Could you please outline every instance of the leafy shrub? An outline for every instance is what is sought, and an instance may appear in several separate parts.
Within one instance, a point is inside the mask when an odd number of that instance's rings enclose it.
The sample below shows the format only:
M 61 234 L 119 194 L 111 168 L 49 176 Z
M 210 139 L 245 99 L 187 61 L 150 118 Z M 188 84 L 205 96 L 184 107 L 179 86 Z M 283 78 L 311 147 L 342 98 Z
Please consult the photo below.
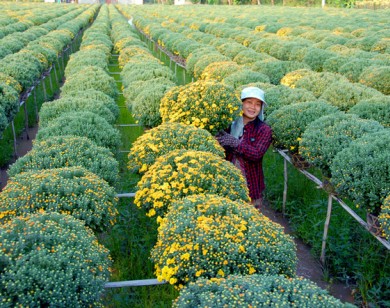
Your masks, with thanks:
M 312 70 L 319 72 L 323 71 L 323 65 L 325 61 L 337 55 L 336 53 L 326 50 L 318 48 L 310 47 L 312 48 L 308 48 L 306 53 L 303 59 L 304 62 L 309 65 Z
M 370 66 L 365 68 L 359 77 L 359 82 L 367 86 L 375 89 L 386 95 L 390 95 L 390 66 Z
M 355 202 L 357 207 L 364 207 L 369 213 L 379 214 L 380 208 L 384 201 L 390 192 L 390 147 L 390 131 L 387 129 L 374 133 L 366 134 L 353 142 L 335 156 L 330 166 L 332 177 L 332 182 L 335 186 L 336 191 L 341 195 L 345 196 Z
M 118 58 L 119 67 L 123 68 L 134 56 L 139 55 L 144 55 L 147 57 L 152 57 L 152 56 L 146 46 L 142 47 L 136 46 L 131 46 L 121 50 L 120 54 Z
M 295 88 L 302 88 L 312 92 L 317 98 L 321 96 L 330 85 L 337 84 L 341 82 L 349 82 L 346 78 L 338 74 L 327 72 L 322 72 L 320 73 L 315 72 L 311 73 L 307 73 L 301 78 L 295 82 Z
M 381 210 L 380 214 L 378 218 L 379 218 L 380 225 L 382 229 L 383 233 L 382 235 L 389 241 L 390 239 L 390 195 L 388 195 L 385 199 L 382 206 L 381 205 Z
M 8 125 L 8 120 L 5 114 L 4 108 L 0 105 L 0 138 L 2 138 L 3 132 L 6 128 Z
M 283 232 L 283 228 L 258 212 L 251 204 L 240 201 L 233 201 L 227 198 L 215 195 L 202 194 L 189 196 L 173 203 L 165 218 L 161 218 L 157 242 L 151 252 L 151 258 L 155 263 L 157 280 L 165 280 L 179 288 L 200 278 L 221 278 L 233 274 L 249 275 L 254 273 L 265 274 L 283 274 L 290 277 L 295 275 L 296 265 L 296 256 L 295 245 L 291 237 Z
M 338 152 L 349 146 L 352 141 L 364 135 L 364 134 L 376 132 L 382 130 L 383 128 L 377 121 L 361 119 L 355 115 L 340 112 L 324 116 L 310 123 L 302 135 L 302 138 L 299 144 L 299 151 L 307 160 L 323 170 L 327 174 L 334 158 Z
M 160 112 L 163 123 L 168 122 L 177 122 L 187 124 L 191 124 L 197 127 L 204 128 L 214 134 L 228 127 L 231 123 L 240 113 L 241 103 L 233 87 L 220 83 L 212 81 L 198 81 L 182 86 L 174 87 L 165 94 L 161 101 Z
M 8 85 L 4 82 L 0 81 L 0 106 L 3 108 L 5 117 L 7 118 L 8 122 L 10 122 L 13 120 L 19 109 L 19 94 L 12 86 Z
M 211 53 L 209 54 L 205 54 L 196 61 L 194 68 L 193 74 L 195 78 L 200 78 L 201 75 L 208 65 L 215 62 L 222 62 L 231 60 L 227 57 L 218 53 Z M 189 59 L 191 56 L 190 54 Z
M 232 164 L 219 156 L 209 152 L 185 150 L 174 150 L 165 155 L 159 157 L 144 175 L 138 183 L 134 203 L 140 208 L 144 208 L 147 212 L 147 216 L 164 216 L 172 202 L 177 199 L 190 195 L 201 193 L 213 193 L 228 197 L 233 200 L 242 199 L 240 200 L 249 201 L 248 189 L 244 178 L 241 172 Z
M 105 283 L 110 275 L 109 270 L 111 263 L 108 250 L 99 244 L 92 231 L 84 226 L 83 222 L 69 215 L 54 213 L 42 213 L 15 218 L 0 227 L 0 241 L 2 245 L 0 252 L 0 298 L 2 298 L 2 305 L 13 307 L 20 305 L 34 307 L 47 306 L 63 306 L 74 307 L 99 306 Z
M 362 100 L 360 101 L 347 112 L 355 114 L 362 118 L 367 119 L 376 120 L 381 124 L 386 127 L 390 127 L 390 98 L 387 96 L 375 96 L 374 98 Z
M 123 94 L 126 100 L 127 107 L 131 110 L 132 106 L 132 103 L 139 94 L 145 90 L 148 89 L 152 90 L 155 85 L 161 86 L 163 85 L 167 87 L 172 87 L 177 85 L 170 79 L 169 79 L 162 77 L 157 77 L 159 78 L 155 78 L 147 80 L 141 80 L 130 82 L 125 88 L 123 92 Z
M 222 62 L 213 62 L 208 65 L 203 71 L 199 78 L 199 79 L 204 80 L 209 80 L 222 81 L 222 80 L 235 72 L 245 69 L 243 67 L 232 61 L 224 61 Z
M 315 72 L 309 69 L 300 69 L 293 71 L 289 72 L 280 80 L 280 84 L 291 88 L 296 88 L 296 82 L 305 76 L 315 74 Z
M 119 114 L 119 108 L 114 98 L 113 98 L 101 91 L 92 89 L 88 89 L 90 90 L 80 91 L 76 90 L 75 92 L 70 91 L 66 93 L 61 93 L 61 98 L 65 98 L 76 97 L 82 99 L 91 99 L 97 101 L 104 102 L 105 106 L 110 109 L 111 113 L 114 115 L 115 119 L 118 118 Z
M 270 79 L 271 83 L 276 85 L 280 84 L 280 82 L 284 75 L 291 71 L 294 71 L 300 69 L 309 69 L 309 67 L 303 63 L 298 62 L 294 61 L 273 61 L 266 60 L 262 61 L 256 62 L 251 65 L 252 70 L 266 74 Z
M 128 157 L 129 161 L 128 166 L 129 170 L 137 171 L 141 173 L 144 173 L 153 165 L 157 158 L 174 150 L 185 149 L 189 150 L 210 152 L 221 157 L 225 157 L 225 153 L 223 149 L 212 135 L 206 130 L 189 125 L 179 123 L 167 122 L 147 131 L 142 135 L 138 137 L 136 141 L 132 143 Z
M 378 91 L 360 84 L 355 84 L 348 82 L 344 82 L 340 79 L 338 82 L 334 82 L 327 86 L 323 93 L 319 98 L 326 101 L 344 111 L 348 111 L 352 107 L 358 102 L 364 99 L 368 99 L 377 96 L 383 96 L 383 94 Z
M 349 58 L 349 60 L 339 67 L 339 68 L 338 72 L 347 78 L 348 78 L 349 81 L 354 82 L 358 82 L 360 76 L 364 69 L 371 65 L 372 63 L 373 62 L 369 59 L 363 58 Z
M 109 123 L 113 125 L 116 119 L 112 113 L 111 113 L 110 109 L 106 107 L 105 103 L 96 100 L 85 98 L 73 97 L 67 96 L 67 97 L 44 103 L 43 103 L 39 114 L 40 116 L 40 124 L 39 122 L 41 128 L 47 126 L 54 119 L 60 116 L 65 113 L 73 111 L 89 111 L 100 116 L 105 119 Z
M 96 174 L 111 184 L 115 184 L 118 178 L 119 169 L 117 161 L 111 152 L 106 148 L 97 146 L 96 143 L 85 137 L 65 136 L 58 136 L 34 141 L 32 150 L 28 152 L 25 156 L 18 158 L 16 162 L 9 167 L 8 174 L 12 178 L 19 173 L 29 171 L 47 169 L 68 167 L 77 166 L 82 167 Z
M 116 83 L 113 77 L 109 76 L 102 68 L 96 67 L 85 67 L 76 74 L 67 77 L 65 84 L 61 87 L 62 96 L 66 95 L 70 92 L 91 90 L 91 89 L 100 91 L 115 99 L 118 95 L 118 91 Z
M 51 169 L 31 171 L 18 174 L 11 178 L 4 189 L 0 194 L 0 211 L 9 215 L 3 215 L 2 221 L 11 219 L 15 216 L 24 215 L 28 213 L 32 214 L 41 210 L 48 212 L 57 212 L 63 214 L 70 214 L 76 218 L 84 221 L 86 225 L 95 231 L 104 231 L 115 223 L 117 212 L 115 206 L 117 201 L 115 196 L 116 192 L 108 183 L 93 173 L 86 170 L 80 167 L 73 167 L 69 168 Z
M 323 64 L 323 71 L 335 73 L 338 73 L 341 67 L 350 61 L 350 58 L 342 55 L 337 55 L 326 60 Z
M 98 67 L 102 69 L 108 73 L 108 60 L 106 55 L 103 51 L 99 50 L 93 50 L 89 49 L 87 50 L 82 50 L 75 53 L 71 55 L 65 69 L 65 76 L 69 77 L 70 76 L 79 72 L 85 68 L 89 66 L 93 66 Z
M 162 123 L 160 112 L 160 103 L 166 92 L 170 90 L 175 84 L 163 84 L 156 84 L 151 88 L 146 88 L 141 92 L 137 96 L 131 103 L 126 105 L 129 106 L 133 116 L 137 121 L 137 122 L 146 127 L 153 127 L 157 126 Z
M 251 83 L 255 83 L 259 82 L 264 83 L 270 83 L 270 80 L 268 76 L 262 73 L 251 71 L 253 70 L 243 70 L 232 73 L 228 76 L 222 80 L 225 84 L 232 86 L 237 89 L 240 86 Z
M 20 93 L 22 90 L 22 88 L 20 84 L 12 77 L 8 75 L 1 72 L 0 73 L 0 83 L 4 83 L 7 85 L 12 87 L 18 93 Z
M 266 116 L 283 106 L 295 103 L 309 101 L 315 101 L 316 97 L 310 91 L 303 89 L 295 88 L 291 88 L 281 85 L 279 85 L 265 90 L 265 98 L 267 102 L 267 106 L 265 109 Z
M 237 54 L 233 59 L 236 63 L 249 65 L 252 63 L 272 58 L 272 57 L 265 53 L 257 52 L 251 49 L 245 49 Z
M 193 75 L 194 73 L 196 63 L 204 56 L 207 54 L 212 55 L 216 57 L 222 57 L 222 59 L 218 59 L 215 61 L 226 61 L 230 60 L 229 58 L 220 54 L 214 47 L 210 46 L 204 46 L 206 47 L 199 48 L 190 53 L 186 60 L 186 69 L 188 73 L 188 74 Z M 214 61 L 210 61 L 208 64 L 213 62 Z
M 0 65 L 2 73 L 3 73 L 12 77 L 22 86 L 22 90 L 25 90 L 32 86 L 37 79 L 41 75 L 40 66 L 38 60 L 34 61 L 30 61 L 30 59 L 27 59 L 17 53 L 18 54 L 11 54 L 7 56 L 0 60 Z
M 344 304 L 339 300 L 328 294 L 328 292 L 320 288 L 313 282 L 302 277 L 294 278 L 286 278 L 280 275 L 264 275 L 254 274 L 245 276 L 237 275 L 232 275 L 226 278 L 216 278 L 206 279 L 202 278 L 190 283 L 180 291 L 179 297 L 173 303 L 173 307 L 195 307 L 199 306 L 204 307 L 228 306 L 233 307 L 339 307 L 356 307 L 350 304 Z
M 267 118 L 267 122 L 272 128 L 275 146 L 287 149 L 291 152 L 294 153 L 298 152 L 299 141 L 308 124 L 317 119 L 325 115 L 336 113 L 338 112 L 338 108 L 321 101 L 312 101 L 310 102 L 304 102 L 287 105 L 280 108 L 271 113 Z
M 122 81 L 124 88 L 128 87 L 132 83 L 138 81 L 146 81 L 154 79 L 163 78 L 168 79 L 172 81 L 175 80 L 172 70 L 166 67 L 159 63 L 155 62 L 128 62 L 124 67 L 121 73 Z
M 114 153 L 119 148 L 120 142 L 120 134 L 118 130 L 114 128 L 102 117 L 91 112 L 83 111 L 78 112 L 76 111 L 62 114 L 62 115 L 54 119 L 45 127 L 39 130 L 36 136 L 38 140 L 46 139 L 55 136 L 68 136 L 66 135 L 86 137 L 95 142 L 99 146 L 107 147 L 109 149 Z

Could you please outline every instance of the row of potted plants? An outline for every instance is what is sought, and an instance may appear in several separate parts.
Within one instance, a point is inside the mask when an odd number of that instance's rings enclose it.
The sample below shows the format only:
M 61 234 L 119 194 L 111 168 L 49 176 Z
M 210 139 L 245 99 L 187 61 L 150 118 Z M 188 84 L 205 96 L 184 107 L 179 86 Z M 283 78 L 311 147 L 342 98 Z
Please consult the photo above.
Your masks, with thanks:
M 9 171 L 10 179 L 0 198 L 1 213 L 0 218 L 2 225 L 0 236 L 2 245 L 1 256 L 1 284 L 0 293 L 2 300 L 2 306 L 10 307 L 17 305 L 100 306 L 104 283 L 109 279 L 112 261 L 106 248 L 98 242 L 96 233 L 107 230 L 114 224 L 118 213 L 116 209 L 117 198 L 113 186 L 118 176 L 118 164 L 113 154 L 119 144 L 119 134 L 106 119 L 99 115 L 97 111 L 111 112 L 112 122 L 118 113 L 114 106 L 114 98 L 117 93 L 111 89 L 113 85 L 107 71 L 100 67 L 87 65 L 79 71 L 75 68 L 68 68 L 60 99 L 44 103 L 42 127 L 40 127 L 32 151 L 12 165 Z M 84 34 L 80 52 L 85 55 L 85 51 L 99 49 L 102 44 L 109 50 L 112 45 L 110 38 L 110 23 L 107 6 L 102 6 L 94 23 Z M 76 52 L 67 66 L 78 66 L 80 62 Z M 95 79 L 97 75 L 100 79 L 101 84 Z M 92 81 L 83 83 L 83 79 Z M 71 111 L 66 105 L 71 105 Z
M 58 57 L 69 44 L 79 31 L 87 25 L 96 12 L 98 6 L 82 7 L 61 17 L 62 22 L 57 24 L 55 29 L 31 41 L 23 48 L 15 53 L 9 54 L 0 60 L 1 71 L 0 75 L 0 137 L 4 130 L 13 119 L 19 110 L 19 99 L 21 94 L 29 89 L 39 80 L 43 73 L 51 67 Z

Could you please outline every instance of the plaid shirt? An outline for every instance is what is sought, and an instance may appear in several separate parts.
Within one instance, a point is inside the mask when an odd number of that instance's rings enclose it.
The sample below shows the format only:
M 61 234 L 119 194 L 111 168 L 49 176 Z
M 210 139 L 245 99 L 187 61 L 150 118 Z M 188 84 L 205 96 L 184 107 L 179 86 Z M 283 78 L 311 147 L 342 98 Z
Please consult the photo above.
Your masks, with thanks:
M 249 190 L 251 199 L 253 200 L 260 199 L 265 188 L 264 177 L 262 166 L 263 157 L 272 142 L 272 130 L 266 123 L 262 122 L 257 118 L 256 120 L 250 122 L 245 125 L 243 135 L 240 140 L 240 144 L 235 150 L 229 149 L 226 150 L 226 154 L 227 160 L 232 161 L 235 157 L 239 160 L 245 176 Z M 230 132 L 230 127 L 227 131 Z

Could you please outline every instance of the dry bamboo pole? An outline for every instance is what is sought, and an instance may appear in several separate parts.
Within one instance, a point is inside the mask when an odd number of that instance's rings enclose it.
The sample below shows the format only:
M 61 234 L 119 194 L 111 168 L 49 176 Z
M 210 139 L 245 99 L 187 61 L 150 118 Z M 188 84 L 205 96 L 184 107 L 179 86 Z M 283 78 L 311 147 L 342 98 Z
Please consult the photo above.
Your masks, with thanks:
M 159 285 L 168 283 L 165 280 L 161 282 L 156 279 L 145 279 L 143 280 L 121 281 L 119 282 L 110 282 L 106 283 L 104 287 L 107 288 L 114 288 L 125 287 L 142 286 Z
M 283 201 L 282 212 L 284 218 L 285 216 L 285 210 L 287 198 L 288 180 L 287 160 L 284 157 L 284 184 L 283 197 Z
M 333 197 L 332 199 L 332 194 L 329 194 L 328 197 L 328 202 L 327 213 L 325 222 L 324 227 L 324 231 L 322 241 L 322 246 L 320 260 L 323 266 L 324 264 L 325 266 L 325 256 L 326 244 L 329 226 L 330 222 L 332 207 Z

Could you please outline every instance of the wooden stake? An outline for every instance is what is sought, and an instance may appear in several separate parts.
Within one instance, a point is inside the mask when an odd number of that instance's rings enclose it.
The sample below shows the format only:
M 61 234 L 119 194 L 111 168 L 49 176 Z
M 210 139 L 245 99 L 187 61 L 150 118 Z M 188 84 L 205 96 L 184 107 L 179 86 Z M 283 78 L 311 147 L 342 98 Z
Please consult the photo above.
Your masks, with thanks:
M 325 266 L 325 253 L 327 237 L 329 226 L 332 208 L 333 199 L 332 194 L 329 194 L 328 197 L 328 204 L 326 220 L 325 222 L 324 229 L 323 237 L 322 242 L 322 246 L 320 260 L 323 266 L 324 264 Z
M 285 207 L 287 198 L 288 180 L 287 164 L 287 160 L 285 158 L 284 161 L 284 182 L 283 199 L 283 205 L 282 209 L 283 217 L 285 216 Z

